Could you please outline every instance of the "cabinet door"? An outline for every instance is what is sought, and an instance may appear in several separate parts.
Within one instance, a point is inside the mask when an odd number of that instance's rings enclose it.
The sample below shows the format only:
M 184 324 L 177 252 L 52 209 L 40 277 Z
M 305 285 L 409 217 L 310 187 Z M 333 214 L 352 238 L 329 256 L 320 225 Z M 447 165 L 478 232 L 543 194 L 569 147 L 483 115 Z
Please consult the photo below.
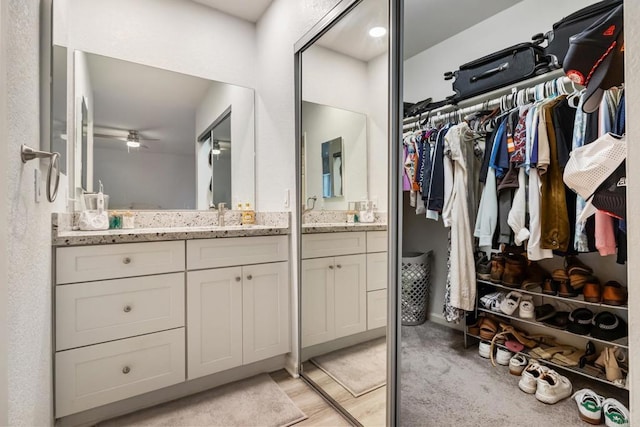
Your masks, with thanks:
M 335 257 L 335 295 L 334 299 L 335 303 L 335 338 L 339 338 L 345 336 L 365 331 L 367 326 L 366 299 L 366 254 L 355 255 Z
M 277 263 L 243 266 L 243 364 L 248 364 L 274 356 L 290 352 L 290 331 L 289 327 L 290 315 L 290 295 L 288 262 L 281 262 Z
M 380 290 L 367 292 L 367 329 L 369 330 L 381 327 L 386 326 L 387 322 L 387 289 L 382 289 Z
M 188 272 L 187 279 L 187 329 L 188 367 L 187 374 L 189 380 L 242 365 L 242 271 L 240 267 L 225 268 Z
M 302 261 L 302 282 L 300 287 L 302 304 L 301 303 L 302 317 L 302 346 L 305 347 L 329 341 L 335 338 L 335 330 L 334 277 L 334 265 L 333 258 L 319 258 Z
M 370 291 L 378 290 L 387 288 L 388 276 L 388 267 L 387 252 L 380 252 L 378 253 L 370 253 L 366 255 L 367 259 L 367 290 Z

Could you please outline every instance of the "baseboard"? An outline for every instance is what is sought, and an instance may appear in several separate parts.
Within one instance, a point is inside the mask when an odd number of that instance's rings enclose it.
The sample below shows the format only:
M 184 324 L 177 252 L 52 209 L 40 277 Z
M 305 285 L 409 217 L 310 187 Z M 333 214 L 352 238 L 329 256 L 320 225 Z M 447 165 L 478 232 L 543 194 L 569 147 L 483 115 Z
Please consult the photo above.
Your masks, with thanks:
M 105 405 L 58 419 L 55 423 L 56 427 L 78 427 L 91 426 L 103 421 L 163 403 L 208 390 L 222 385 L 254 376 L 263 373 L 273 372 L 286 367 L 286 355 L 281 355 L 255 363 L 231 369 L 204 377 L 188 381 L 140 395 Z

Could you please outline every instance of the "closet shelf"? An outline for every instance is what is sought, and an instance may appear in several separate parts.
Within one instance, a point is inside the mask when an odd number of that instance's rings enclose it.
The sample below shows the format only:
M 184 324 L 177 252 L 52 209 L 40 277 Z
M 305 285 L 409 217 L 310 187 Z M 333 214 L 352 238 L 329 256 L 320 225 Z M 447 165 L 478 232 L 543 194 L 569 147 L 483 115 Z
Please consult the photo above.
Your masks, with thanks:
M 628 349 L 628 337 L 623 338 L 613 341 L 604 340 L 585 335 L 576 334 L 566 330 L 552 327 L 543 323 L 506 314 L 479 307 L 478 306 L 478 311 L 492 314 L 499 317 L 506 318 L 529 324 L 550 329 L 569 335 L 601 343 L 607 345 L 615 345 L 622 348 Z
M 628 391 L 629 390 L 627 382 L 625 380 L 625 387 L 620 387 L 608 380 L 606 378 L 604 373 L 599 375 L 594 375 L 582 368 L 578 367 L 574 367 L 564 366 L 556 363 L 549 360 L 537 358 L 534 356 L 529 355 L 528 351 L 516 352 L 525 356 L 528 358 L 532 358 L 535 359 L 541 363 L 556 368 L 575 373 L 588 378 L 597 380 L 601 382 L 617 388 L 621 388 Z M 478 336 L 467 333 L 467 335 L 476 339 L 480 341 L 487 341 Z M 495 342 L 495 346 L 506 349 L 504 345 L 496 343 Z
M 609 310 L 619 310 L 628 311 L 628 305 L 618 306 L 601 303 L 596 303 L 584 301 L 584 296 L 580 295 L 575 298 L 570 298 L 554 295 L 550 295 L 540 292 L 505 286 L 485 280 L 477 279 L 477 282 L 482 284 L 509 291 L 516 291 L 527 295 L 538 296 L 557 300 L 569 303 L 577 303 L 582 305 L 599 307 L 608 309 Z

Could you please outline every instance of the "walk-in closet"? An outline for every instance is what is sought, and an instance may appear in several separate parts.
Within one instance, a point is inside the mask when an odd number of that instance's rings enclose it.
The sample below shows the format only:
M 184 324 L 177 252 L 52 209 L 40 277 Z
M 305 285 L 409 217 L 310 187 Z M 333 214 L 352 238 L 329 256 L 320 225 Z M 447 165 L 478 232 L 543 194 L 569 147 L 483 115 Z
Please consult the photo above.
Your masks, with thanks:
M 456 13 L 449 13 L 453 2 L 429 2 L 404 0 L 403 127 L 400 231 L 402 259 L 399 311 L 402 322 L 399 350 L 399 418 L 401 425 L 507 425 L 580 426 L 586 423 L 619 425 L 629 418 L 629 321 L 625 195 L 626 180 L 623 2 L 527 0 L 456 1 Z M 594 10 L 593 19 L 578 32 L 584 38 L 568 42 L 559 58 L 551 54 L 576 11 Z M 531 50 L 534 63 L 523 67 L 515 81 L 508 81 L 522 51 Z

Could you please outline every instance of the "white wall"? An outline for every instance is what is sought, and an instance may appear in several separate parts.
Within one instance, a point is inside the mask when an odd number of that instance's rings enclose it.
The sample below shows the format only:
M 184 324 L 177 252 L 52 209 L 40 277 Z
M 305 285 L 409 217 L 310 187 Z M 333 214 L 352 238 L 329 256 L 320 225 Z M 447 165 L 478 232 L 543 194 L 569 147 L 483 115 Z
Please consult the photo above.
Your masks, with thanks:
M 306 137 L 305 148 L 305 160 L 306 198 L 313 196 L 317 197 L 315 208 L 330 210 L 347 210 L 347 202 L 367 200 L 367 117 L 363 114 L 319 104 L 308 102 L 303 102 L 302 111 L 302 129 Z M 343 196 L 334 198 L 323 198 L 323 176 L 321 147 L 323 143 L 332 140 L 338 137 L 342 137 L 343 152 L 342 156 L 343 166 Z
M 627 140 L 631 142 L 640 140 L 640 73 L 640 19 L 640 2 L 627 0 L 625 4 L 625 68 L 627 131 Z M 628 268 L 629 298 L 629 333 L 629 354 L 638 357 L 640 353 L 640 290 L 637 285 L 640 280 L 638 268 Z M 640 195 L 640 147 L 635 143 L 629 143 L 627 168 L 628 184 L 627 195 Z M 629 371 L 629 378 L 631 418 L 636 425 L 640 415 L 640 373 L 637 361 L 632 361 L 634 368 Z M 640 242 L 640 224 L 636 215 L 627 214 L 634 219 L 628 223 L 628 267 L 640 265 L 640 247 L 632 242 Z M 632 197 L 627 198 L 627 213 L 640 212 L 640 197 Z
M 9 19 L 8 14 L 8 2 L 0 2 L 0 93 L 7 94 L 7 44 Z M 0 425 L 8 425 L 8 382 L 7 373 L 8 345 L 1 345 L 0 350 Z M 0 286 L 0 343 L 8 343 L 8 317 L 7 286 Z M 0 241 L 8 243 L 9 236 L 8 231 L 9 203 L 0 203 Z M 0 180 L 0 200 L 9 201 L 6 184 L 8 167 L 8 156 L 0 155 L 0 171 L 3 171 Z M 7 119 L 7 97 L 3 95 L 0 99 L 0 140 L 4 141 L 8 138 Z M 8 283 L 8 257 L 7 244 L 1 244 L 0 249 L 0 283 Z
M 8 354 L 8 426 L 43 426 L 52 424 L 51 270 L 51 212 L 64 210 L 64 203 L 49 204 L 44 198 L 39 204 L 34 201 L 34 171 L 39 165 L 37 160 L 22 165 L 19 154 L 20 145 L 24 143 L 39 148 L 39 68 L 38 64 L 39 28 L 39 1 L 11 0 L 3 3 L 3 10 L 8 10 L 8 19 L 2 18 L 3 43 L 6 43 L 6 73 L 0 80 L 6 79 L 6 91 L 3 96 L 7 104 L 6 138 L 2 142 L 6 166 L 1 168 L 4 177 L 0 182 L 6 189 L 6 197 L 1 199 L 8 208 L 8 217 L 6 246 L 8 257 L 8 275 L 2 284 L 7 290 L 8 339 L 2 343 Z M 46 177 L 46 162 L 42 161 L 41 170 Z
M 186 155 L 147 152 L 143 149 L 127 151 L 120 149 L 103 148 L 95 146 L 94 150 L 96 157 L 101 160 L 95 164 L 94 172 L 96 179 L 101 179 L 106 193 L 110 196 L 109 209 L 131 208 L 136 209 L 195 209 L 195 196 L 193 183 L 195 166 L 195 159 L 192 154 Z
M 254 157 L 255 145 L 255 135 L 254 90 L 238 86 L 234 86 L 213 82 L 196 112 L 196 136 L 198 136 L 231 105 L 231 201 L 232 205 L 227 208 L 235 208 L 238 203 L 255 205 L 255 161 Z M 198 157 L 198 177 L 196 183 L 198 198 L 197 209 L 208 209 L 210 200 L 208 190 L 211 171 L 208 161 L 209 150 L 204 145 L 210 148 L 209 144 L 196 143 L 196 149 Z
M 565 16 L 598 0 L 525 0 L 477 24 L 410 58 L 404 62 L 404 102 L 416 102 L 430 97 L 438 101 L 452 94 L 451 81 L 444 81 L 443 76 L 444 72 L 457 70 L 460 65 L 488 54 L 522 42 L 528 42 L 534 34 L 549 31 L 553 23 Z M 446 19 L 455 19 L 454 13 Z
M 389 88 L 388 77 L 388 54 L 383 54 L 369 61 L 367 67 L 368 74 L 367 105 L 368 165 L 369 169 L 368 180 L 369 198 L 378 204 L 378 211 L 387 212 L 388 196 L 388 165 L 389 161 L 388 124 L 389 113 L 388 92 Z

